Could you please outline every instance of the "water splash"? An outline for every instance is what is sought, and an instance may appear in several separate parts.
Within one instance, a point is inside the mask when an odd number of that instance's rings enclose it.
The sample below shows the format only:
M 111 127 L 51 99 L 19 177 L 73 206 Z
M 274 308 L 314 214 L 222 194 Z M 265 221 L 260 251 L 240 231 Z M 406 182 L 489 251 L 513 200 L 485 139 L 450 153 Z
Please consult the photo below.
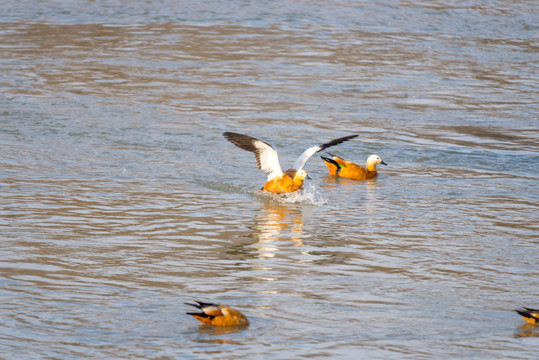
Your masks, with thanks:
M 305 204 L 319 206 L 327 205 L 327 200 L 322 195 L 319 189 L 315 185 L 311 184 L 308 185 L 301 190 L 289 193 L 279 194 L 275 194 L 265 191 L 255 190 L 229 183 L 212 181 L 200 181 L 202 180 L 196 182 L 209 189 L 221 191 L 227 193 L 250 194 L 266 200 L 275 201 L 279 203 L 294 204 Z
M 327 200 L 323 197 L 317 187 L 310 183 L 309 185 L 298 191 L 293 192 L 289 193 L 279 194 L 275 194 L 267 192 L 262 192 L 258 191 L 254 194 L 265 198 L 269 198 L 280 203 L 299 204 L 306 204 L 318 206 L 322 206 L 327 204 Z

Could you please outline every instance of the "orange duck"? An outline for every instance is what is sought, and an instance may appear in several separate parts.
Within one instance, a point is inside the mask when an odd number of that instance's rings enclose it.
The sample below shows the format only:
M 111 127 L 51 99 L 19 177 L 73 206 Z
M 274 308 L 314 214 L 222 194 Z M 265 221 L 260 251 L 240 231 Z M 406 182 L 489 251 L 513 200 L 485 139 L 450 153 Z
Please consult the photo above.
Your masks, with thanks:
M 224 137 L 235 145 L 243 149 L 254 153 L 259 169 L 264 170 L 268 176 L 267 181 L 263 187 L 262 190 L 278 194 L 292 192 L 299 190 L 302 186 L 305 179 L 309 177 L 303 167 L 309 158 L 317 152 L 349 140 L 359 135 L 352 135 L 335 139 L 330 142 L 308 148 L 295 162 L 293 168 L 283 171 L 280 165 L 277 152 L 272 146 L 260 140 L 250 136 L 232 132 L 223 132 Z
M 388 165 L 377 155 L 370 155 L 367 160 L 366 165 L 366 169 L 354 163 L 332 155 L 332 158 L 329 158 L 321 156 L 329 170 L 329 174 L 332 175 L 358 180 L 366 180 L 375 177 L 377 174 L 376 164 Z
M 193 306 L 200 310 L 200 312 L 187 312 L 188 315 L 191 315 L 202 323 L 221 327 L 240 326 L 248 326 L 250 323 L 246 316 L 237 310 L 224 305 L 220 305 L 212 303 L 207 303 L 196 301 L 197 304 L 185 303 L 187 305 Z
M 522 307 L 524 308 L 515 310 L 517 313 L 521 315 L 526 322 L 536 325 L 539 324 L 539 310 L 530 308 Z

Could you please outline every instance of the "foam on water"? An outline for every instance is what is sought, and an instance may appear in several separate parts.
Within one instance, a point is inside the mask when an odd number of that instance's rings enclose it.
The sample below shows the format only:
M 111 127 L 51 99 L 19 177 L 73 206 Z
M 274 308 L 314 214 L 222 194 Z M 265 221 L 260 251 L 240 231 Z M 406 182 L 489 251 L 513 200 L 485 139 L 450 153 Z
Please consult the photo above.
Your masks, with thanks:
M 220 191 L 227 193 L 252 194 L 257 197 L 261 197 L 265 199 L 269 199 L 281 203 L 289 203 L 306 204 L 320 206 L 327 204 L 327 200 L 322 195 L 319 189 L 315 185 L 310 184 L 298 191 L 281 194 L 274 194 L 266 191 L 256 190 L 251 190 L 244 187 L 225 182 L 205 181 L 198 181 L 199 184 L 209 189 Z
M 298 191 L 282 194 L 275 194 L 267 192 L 258 191 L 254 194 L 266 198 L 270 198 L 280 203 L 292 203 L 313 205 L 318 206 L 322 206 L 327 204 L 327 200 L 321 194 L 317 187 L 311 184 Z

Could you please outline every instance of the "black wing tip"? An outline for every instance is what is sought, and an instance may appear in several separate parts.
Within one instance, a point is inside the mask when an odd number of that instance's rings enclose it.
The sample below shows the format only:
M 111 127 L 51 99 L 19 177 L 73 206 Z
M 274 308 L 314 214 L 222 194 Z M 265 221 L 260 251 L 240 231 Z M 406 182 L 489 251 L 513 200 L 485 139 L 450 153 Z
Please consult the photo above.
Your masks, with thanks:
M 195 301 L 203 308 L 206 307 L 215 306 L 213 307 L 218 307 L 219 305 L 219 304 L 208 302 Z
M 238 134 L 240 133 L 225 131 L 227 132 L 223 132 L 222 135 L 226 137 L 238 135 L 242 135 L 243 137 L 243 134 Z
M 201 309 L 205 307 L 213 306 L 218 307 L 219 305 L 214 303 L 198 301 L 196 299 L 194 302 L 198 303 L 197 304 L 184 302 L 184 304 L 195 307 L 199 309 Z
M 360 135 L 356 134 L 354 135 L 350 135 L 335 139 L 321 145 L 319 151 L 323 150 L 329 147 L 334 146 L 352 139 L 359 136 Z
M 257 139 L 250 136 L 233 132 L 224 132 L 223 135 L 225 138 L 233 144 L 243 149 L 244 150 L 252 152 L 256 152 L 258 150 L 257 149 L 254 145 L 254 143 Z
M 229 139 L 230 138 L 250 138 L 250 136 L 249 135 L 241 134 L 236 132 L 232 132 L 226 131 L 228 132 L 223 132 L 222 134 L 225 138 Z
M 539 310 L 531 308 L 523 307 L 514 310 L 522 316 L 533 317 L 533 314 L 531 313 L 539 313 Z
M 201 312 L 197 313 L 193 312 L 186 312 L 187 315 L 196 316 L 203 318 L 213 319 L 214 317 L 214 316 L 206 314 L 207 313 Z
M 198 309 L 198 310 L 202 310 L 203 306 L 197 301 L 198 304 L 184 302 L 185 306 L 186 305 L 192 306 Z M 199 313 L 188 313 L 190 312 L 186 313 L 190 315 L 197 314 Z
M 227 140 L 232 141 L 232 139 L 235 139 L 248 137 L 250 136 L 234 132 L 223 132 L 222 134 Z

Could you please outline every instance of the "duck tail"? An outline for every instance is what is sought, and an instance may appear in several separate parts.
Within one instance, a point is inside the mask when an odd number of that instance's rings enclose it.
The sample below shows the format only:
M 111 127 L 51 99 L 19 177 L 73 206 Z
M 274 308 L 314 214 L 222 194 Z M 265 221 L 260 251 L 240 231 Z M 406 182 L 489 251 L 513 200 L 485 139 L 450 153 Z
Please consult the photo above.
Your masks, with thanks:
M 342 168 L 343 166 L 342 162 L 346 160 L 341 157 L 336 155 L 335 155 L 329 152 L 326 153 L 335 161 L 339 164 L 339 168 Z
M 530 323 L 533 324 L 537 324 L 537 319 L 534 315 L 539 311 L 532 309 L 527 308 L 523 308 L 521 309 L 517 309 L 515 310 L 518 314 L 522 316 L 525 321 Z
M 191 315 L 192 316 L 201 322 L 207 324 L 211 324 L 211 321 L 216 317 L 214 316 L 206 313 L 203 309 L 207 307 L 218 306 L 218 305 L 211 303 L 207 303 L 198 301 L 194 301 L 198 304 L 184 302 L 184 304 L 195 307 L 196 308 L 200 310 L 199 312 L 186 312 L 187 315 Z
M 329 174 L 332 175 L 337 175 L 340 169 L 340 167 L 338 163 L 334 160 L 333 159 L 322 156 L 321 157 L 325 163 L 328 168 Z

